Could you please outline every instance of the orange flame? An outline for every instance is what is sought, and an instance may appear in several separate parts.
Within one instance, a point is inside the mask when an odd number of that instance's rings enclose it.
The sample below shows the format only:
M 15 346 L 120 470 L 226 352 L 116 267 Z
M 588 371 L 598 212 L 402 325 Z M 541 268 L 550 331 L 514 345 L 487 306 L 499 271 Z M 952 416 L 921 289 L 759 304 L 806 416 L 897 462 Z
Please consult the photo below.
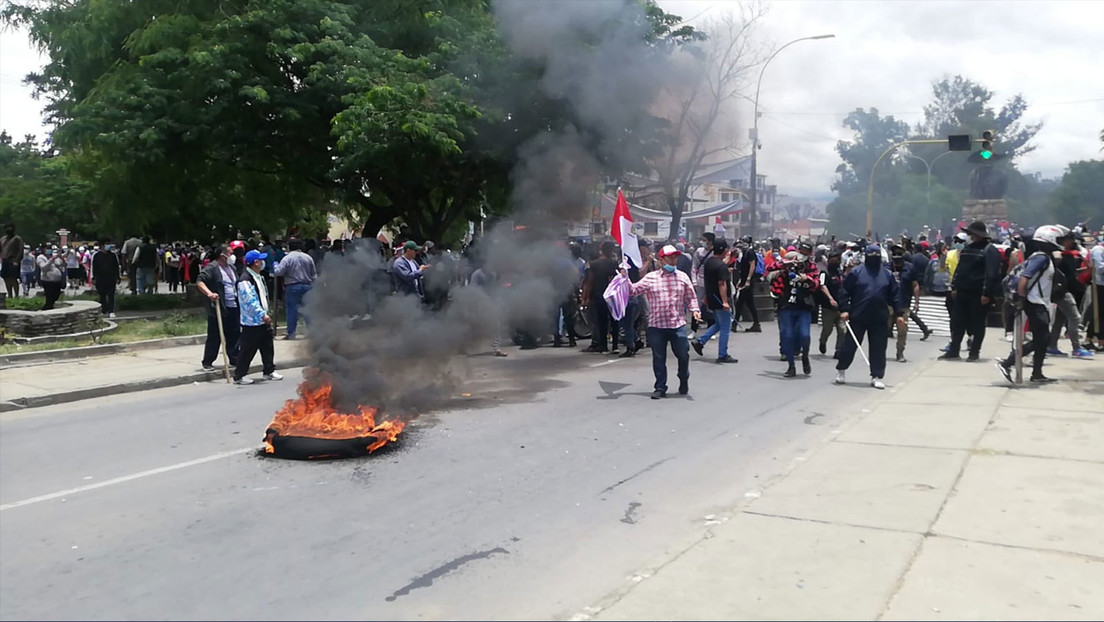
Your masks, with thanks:
M 295 436 L 321 439 L 344 440 L 370 437 L 377 440 L 367 445 L 367 452 L 373 452 L 390 442 L 394 442 L 405 427 L 405 422 L 394 420 L 375 421 L 379 410 L 373 407 L 359 406 L 359 414 L 338 413 L 331 400 L 332 385 L 327 378 L 303 381 L 298 388 L 299 398 L 287 401 L 267 427 L 282 436 Z M 265 443 L 265 452 L 271 454 L 276 450 L 267 437 Z

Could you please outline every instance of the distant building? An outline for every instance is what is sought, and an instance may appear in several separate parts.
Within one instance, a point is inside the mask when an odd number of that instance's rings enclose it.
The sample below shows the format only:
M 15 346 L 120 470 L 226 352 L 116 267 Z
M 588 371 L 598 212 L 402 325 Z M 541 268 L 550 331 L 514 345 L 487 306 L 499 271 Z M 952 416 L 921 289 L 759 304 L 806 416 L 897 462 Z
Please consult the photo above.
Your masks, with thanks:
M 759 217 L 757 238 L 765 237 L 771 228 L 771 216 L 777 196 L 777 187 L 766 183 L 766 175 L 758 175 L 754 189 L 750 181 L 750 156 L 701 166 L 689 190 L 689 201 L 682 219 L 682 229 L 676 237 L 695 240 L 708 230 L 731 240 L 750 232 L 750 197 L 753 192 L 759 192 Z M 671 217 L 664 192 L 656 180 L 636 175 L 626 175 L 620 180 L 638 229 L 638 234 L 653 239 L 670 239 Z M 569 232 L 580 233 L 586 228 L 591 237 L 607 235 L 615 203 L 617 184 L 611 181 L 598 194 L 597 205 L 593 208 L 590 226 L 585 227 L 577 223 L 569 227 Z

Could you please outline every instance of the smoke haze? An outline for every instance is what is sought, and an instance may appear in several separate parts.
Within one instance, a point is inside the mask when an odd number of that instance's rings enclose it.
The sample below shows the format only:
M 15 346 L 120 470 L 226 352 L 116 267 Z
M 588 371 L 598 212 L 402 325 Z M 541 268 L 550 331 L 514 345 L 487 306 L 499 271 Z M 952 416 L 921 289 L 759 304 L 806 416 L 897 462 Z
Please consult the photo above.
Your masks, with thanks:
M 665 76 L 660 56 L 644 42 L 649 26 L 638 4 L 616 0 L 561 2 L 525 0 L 494 3 L 502 37 L 520 61 L 542 69 L 541 89 L 547 96 L 567 102 L 577 123 L 542 133 L 521 147 L 511 178 L 515 222 L 527 225 L 522 233 L 505 226 L 494 229 L 480 241 L 476 262 L 499 278 L 499 286 L 489 288 L 452 286 L 448 302 L 441 310 L 429 311 L 414 297 L 391 295 L 383 257 L 373 241 L 364 241 L 345 256 L 329 255 L 307 302 L 310 336 L 305 345 L 312 366 L 332 380 L 335 405 L 346 411 L 358 405 L 378 406 L 389 417 L 428 407 L 448 394 L 460 378 L 456 355 L 490 350 L 490 340 L 498 334 L 506 340 L 515 329 L 545 336 L 552 331 L 556 309 L 574 289 L 579 274 L 561 240 L 564 222 L 588 219 L 593 190 L 600 181 L 604 164 L 641 157 L 641 153 L 625 153 L 650 118 L 648 111 Z M 427 287 L 444 278 L 441 273 L 427 277 Z M 457 273 L 465 273 L 467 266 L 457 266 Z M 438 264 L 428 271 L 445 271 Z

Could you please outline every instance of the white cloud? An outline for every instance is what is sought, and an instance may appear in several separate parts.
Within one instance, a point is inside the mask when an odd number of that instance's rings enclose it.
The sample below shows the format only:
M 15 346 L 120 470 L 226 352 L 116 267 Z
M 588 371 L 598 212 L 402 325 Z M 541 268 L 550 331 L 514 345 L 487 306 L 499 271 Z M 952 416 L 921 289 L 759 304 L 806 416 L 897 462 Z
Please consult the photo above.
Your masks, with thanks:
M 43 102 L 32 98 L 33 93 L 31 87 L 24 85 L 22 81 L 28 73 L 39 71 L 46 60 L 31 44 L 24 31 L 7 28 L 0 28 L 0 128 L 9 132 L 16 140 L 20 140 L 26 134 L 33 134 L 38 136 L 40 140 L 45 138 L 49 130 L 41 121 Z
M 792 1 L 771 3 L 762 32 L 765 43 L 773 48 L 799 37 L 830 33 L 837 38 L 799 43 L 780 53 L 765 72 L 759 106 L 766 111 L 760 121 L 760 170 L 788 194 L 808 196 L 825 194 L 839 162 L 834 141 L 851 135 L 839 125 L 845 115 L 858 107 L 874 107 L 914 125 L 921 119 L 933 79 L 960 74 L 995 91 L 995 108 L 1019 92 L 1029 103 L 1026 120 L 1046 122 L 1034 141 L 1037 149 L 1020 160 L 1020 169 L 1056 177 L 1071 161 L 1101 158 L 1099 135 L 1104 126 L 1104 49 L 1100 37 L 1104 16 L 1104 2 L 1058 2 L 864 2 Z M 665 9 L 688 18 L 735 10 L 734 2 L 695 0 L 659 0 Z M 752 120 L 750 104 L 740 109 L 745 126 Z

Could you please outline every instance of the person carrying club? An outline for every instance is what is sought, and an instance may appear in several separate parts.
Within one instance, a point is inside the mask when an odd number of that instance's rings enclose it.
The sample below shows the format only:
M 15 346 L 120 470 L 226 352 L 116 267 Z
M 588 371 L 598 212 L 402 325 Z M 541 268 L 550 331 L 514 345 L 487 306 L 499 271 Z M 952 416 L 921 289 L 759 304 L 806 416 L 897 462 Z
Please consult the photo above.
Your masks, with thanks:
M 897 319 L 897 330 L 904 330 L 904 300 L 900 295 L 898 283 L 883 262 L 882 249 L 876 244 L 870 244 L 865 249 L 864 264 L 851 270 L 844 279 L 840 292 L 839 302 L 840 320 L 846 323 L 851 338 L 844 340 L 837 364 L 836 384 L 845 384 L 845 372 L 850 366 L 865 335 L 869 334 L 869 362 L 872 386 L 877 389 L 886 388 L 883 380 L 886 364 L 886 352 L 889 330 L 889 315 L 891 307 Z

